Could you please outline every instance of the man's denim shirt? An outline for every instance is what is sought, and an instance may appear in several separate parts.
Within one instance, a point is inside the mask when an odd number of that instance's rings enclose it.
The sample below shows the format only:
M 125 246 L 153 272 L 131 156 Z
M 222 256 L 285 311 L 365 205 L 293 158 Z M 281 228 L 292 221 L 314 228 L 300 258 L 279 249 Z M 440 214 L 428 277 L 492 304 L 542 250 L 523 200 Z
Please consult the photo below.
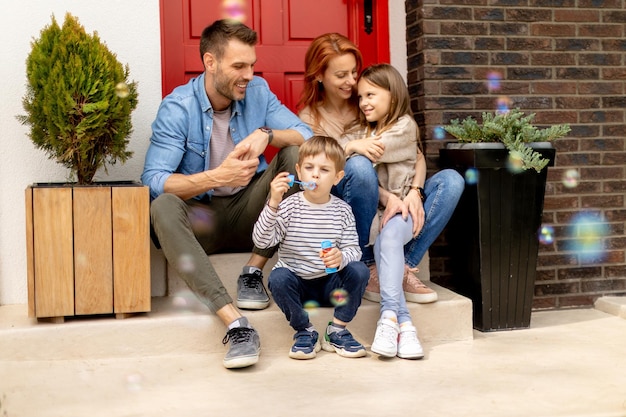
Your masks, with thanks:
M 192 79 L 186 84 L 178 87 L 162 101 L 155 120 L 152 125 L 151 143 L 146 154 L 144 169 L 141 179 L 142 183 L 149 186 L 151 199 L 155 198 L 164 192 L 164 185 L 167 179 L 172 173 L 193 174 L 207 170 L 209 166 L 209 143 L 213 126 L 213 111 L 204 87 L 205 78 L 204 74 Z M 264 79 L 255 76 L 246 89 L 245 99 L 234 102 L 230 123 L 230 133 L 235 144 L 239 143 L 256 129 L 265 126 L 278 130 L 293 129 L 299 132 L 305 140 L 310 138 L 313 134 L 310 128 L 278 100 Z M 264 171 L 268 165 L 262 154 L 257 172 Z M 211 195 L 212 191 L 194 197 L 198 199 Z

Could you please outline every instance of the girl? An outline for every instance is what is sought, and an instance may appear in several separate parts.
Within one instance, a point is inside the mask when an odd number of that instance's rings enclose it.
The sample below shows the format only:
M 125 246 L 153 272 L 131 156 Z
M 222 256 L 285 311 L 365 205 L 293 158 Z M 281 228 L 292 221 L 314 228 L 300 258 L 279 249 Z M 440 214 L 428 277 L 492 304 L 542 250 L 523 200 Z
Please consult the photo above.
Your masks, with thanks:
M 403 283 L 405 272 L 404 247 L 417 237 L 424 224 L 424 209 L 418 210 L 417 216 L 409 216 L 409 209 L 404 202 L 409 194 L 418 194 L 422 203 L 425 198 L 423 188 L 426 170 L 424 157 L 418 145 L 419 139 L 418 127 L 412 116 L 408 91 L 403 79 L 396 69 L 388 64 L 378 64 L 366 68 L 361 75 L 357 85 L 360 112 L 359 123 L 345 139 L 349 140 L 353 133 L 357 137 L 372 137 L 382 142 L 385 150 L 376 163 L 379 189 L 379 209 L 370 231 L 370 243 L 374 242 L 374 254 L 379 276 L 381 301 L 381 313 L 371 350 L 382 356 L 418 359 L 423 357 L 423 351 L 406 305 Z
M 362 56 L 356 45 L 343 35 L 336 33 L 326 33 L 313 40 L 305 54 L 305 83 L 299 106 L 301 119 L 311 127 L 316 135 L 328 136 L 338 139 L 345 133 L 346 126 L 352 126 L 359 121 L 358 99 L 356 92 L 357 76 L 362 67 Z M 448 169 L 437 172 L 427 179 L 424 186 L 426 199 L 423 203 L 417 192 L 410 192 L 402 201 L 412 219 L 424 218 L 419 237 L 405 247 L 405 271 L 403 287 L 407 301 L 429 303 L 437 300 L 437 293 L 423 284 L 413 273 L 427 251 L 446 225 L 452 214 L 464 188 L 464 178 L 454 170 Z M 371 225 L 376 213 L 379 199 L 377 174 L 373 166 L 385 151 L 383 141 L 370 137 L 352 138 L 351 142 L 343 143 L 346 156 L 353 155 L 346 161 L 344 178 L 332 189 L 332 193 L 341 198 L 350 205 L 355 216 L 359 241 L 363 254 L 361 260 L 370 267 L 370 280 L 363 298 L 373 301 L 381 300 L 372 246 L 368 245 Z M 437 210 L 427 210 L 431 207 Z

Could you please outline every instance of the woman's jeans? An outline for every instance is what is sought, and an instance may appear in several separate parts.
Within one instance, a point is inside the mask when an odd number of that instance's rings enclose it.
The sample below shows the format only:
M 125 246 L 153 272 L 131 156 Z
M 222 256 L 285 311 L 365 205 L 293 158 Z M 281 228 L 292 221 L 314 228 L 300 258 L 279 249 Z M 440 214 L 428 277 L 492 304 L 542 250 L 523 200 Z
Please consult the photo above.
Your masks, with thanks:
M 357 231 L 359 238 L 359 244 L 363 253 L 361 260 L 367 264 L 372 264 L 374 260 L 373 251 L 372 247 L 367 245 L 369 241 L 371 224 L 377 210 L 379 197 L 377 175 L 372 163 L 367 157 L 360 155 L 354 155 L 347 160 L 344 169 L 345 174 L 343 179 L 332 190 L 333 194 L 348 203 L 352 209 L 355 219 Z
M 268 285 L 274 300 L 285 315 L 291 327 L 297 331 L 305 330 L 310 324 L 309 316 L 304 307 L 305 302 L 314 302 L 323 307 L 334 306 L 334 317 L 346 323 L 352 321 L 357 312 L 369 278 L 369 270 L 363 262 L 351 262 L 339 271 L 320 278 L 307 280 L 301 278 L 287 268 L 277 268 L 272 270 L 268 279 Z
M 417 266 L 428 249 L 445 227 L 452 215 L 464 189 L 464 179 L 459 173 L 451 169 L 446 169 L 436 173 L 426 180 L 424 188 L 426 197 L 424 204 L 425 216 L 425 222 L 418 236 L 407 244 L 404 249 L 405 261 L 412 268 Z M 373 246 L 367 246 L 369 241 L 371 224 L 377 210 L 379 197 L 377 175 L 371 161 L 365 157 L 358 154 L 346 160 L 345 175 L 338 185 L 333 188 L 332 193 L 341 198 L 350 205 L 354 214 L 359 238 L 359 244 L 363 253 L 361 260 L 368 265 L 374 262 Z
M 412 268 L 416 267 L 420 262 L 422 258 L 432 244 L 442 232 L 451 217 L 462 194 L 465 184 L 464 179 L 457 171 L 450 169 L 445 169 L 436 173 L 425 181 L 425 188 L 426 201 L 424 202 L 425 220 L 423 227 L 417 237 L 409 241 L 404 247 L 405 263 Z

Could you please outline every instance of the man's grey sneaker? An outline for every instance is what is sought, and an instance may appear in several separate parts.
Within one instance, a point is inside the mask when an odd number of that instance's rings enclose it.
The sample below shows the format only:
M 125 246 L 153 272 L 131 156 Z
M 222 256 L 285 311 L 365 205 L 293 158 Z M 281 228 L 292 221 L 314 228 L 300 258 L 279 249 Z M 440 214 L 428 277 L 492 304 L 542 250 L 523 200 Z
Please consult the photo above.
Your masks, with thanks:
M 320 351 L 321 347 L 319 341 L 319 336 L 318 332 L 314 330 L 312 331 L 303 330 L 297 332 L 293 337 L 295 341 L 289 353 L 289 357 L 296 359 L 311 359 L 316 357 L 316 353 Z
M 236 303 L 237 307 L 242 309 L 257 310 L 264 309 L 269 306 L 269 296 L 263 282 L 263 276 L 261 270 L 257 270 L 251 273 L 243 273 L 239 276 L 237 286 L 237 299 Z
M 223 345 L 230 341 L 230 347 L 223 361 L 224 366 L 230 369 L 247 367 L 257 363 L 260 355 L 260 339 L 258 334 L 255 329 L 248 327 L 236 327 L 228 330 L 222 341 Z
M 351 333 L 347 329 L 337 332 L 333 332 L 329 333 L 327 328 L 324 338 L 322 341 L 322 349 L 329 352 L 335 352 L 341 356 L 351 358 L 363 357 L 366 356 L 366 351 L 363 345 L 354 339 Z

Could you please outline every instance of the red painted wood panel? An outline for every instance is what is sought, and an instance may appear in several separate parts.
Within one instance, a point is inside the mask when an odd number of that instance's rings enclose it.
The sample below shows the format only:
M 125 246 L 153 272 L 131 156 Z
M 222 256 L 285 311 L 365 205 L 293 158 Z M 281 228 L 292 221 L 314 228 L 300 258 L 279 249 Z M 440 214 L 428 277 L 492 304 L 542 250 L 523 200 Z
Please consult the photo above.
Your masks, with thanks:
M 256 50 L 258 61 L 254 72 L 266 79 L 281 101 L 294 111 L 302 86 L 302 76 L 305 52 L 312 39 L 325 32 L 339 32 L 351 38 L 363 52 L 365 64 L 389 61 L 388 7 L 386 1 L 372 0 L 374 12 L 373 33 L 365 34 L 363 11 L 363 1 L 351 0 L 243 0 L 245 18 L 244 22 L 259 33 L 259 43 Z M 162 33 L 162 79 L 164 96 L 174 88 L 203 71 L 198 49 L 201 32 L 208 24 L 224 16 L 224 0 L 160 0 Z

